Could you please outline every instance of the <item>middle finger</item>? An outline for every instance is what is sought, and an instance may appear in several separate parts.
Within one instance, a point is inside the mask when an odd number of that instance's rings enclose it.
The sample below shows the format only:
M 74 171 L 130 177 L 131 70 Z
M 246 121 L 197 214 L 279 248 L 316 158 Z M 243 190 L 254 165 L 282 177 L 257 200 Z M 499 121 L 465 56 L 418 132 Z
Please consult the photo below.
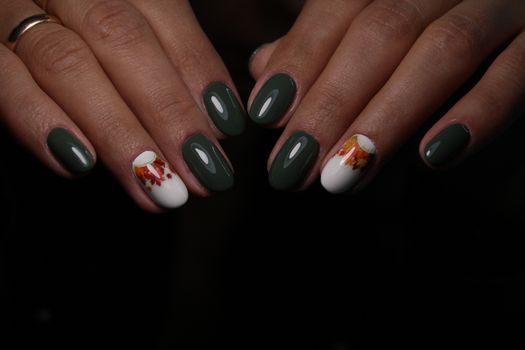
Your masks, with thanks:
M 155 34 L 146 20 L 137 9 L 124 0 L 78 0 L 71 6 L 71 2 L 50 0 L 48 4 L 47 10 L 61 19 L 64 24 L 79 34 L 91 48 L 125 101 L 131 108 L 191 190 L 204 196 L 209 191 L 221 191 L 230 188 L 233 184 L 232 170 L 229 163 L 225 158 L 206 118 L 195 103 L 188 89 L 165 53 Z M 210 167 L 206 162 L 215 162 L 214 172 L 204 171 Z M 201 154 L 208 154 L 204 159 Z M 201 142 L 195 143 L 197 137 Z

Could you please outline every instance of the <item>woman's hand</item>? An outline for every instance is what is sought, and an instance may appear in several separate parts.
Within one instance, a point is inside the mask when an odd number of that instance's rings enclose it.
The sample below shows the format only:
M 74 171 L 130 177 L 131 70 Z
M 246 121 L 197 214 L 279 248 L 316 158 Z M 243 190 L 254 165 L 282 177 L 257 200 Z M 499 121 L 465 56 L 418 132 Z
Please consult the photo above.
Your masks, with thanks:
M 98 157 L 106 164 L 138 204 L 151 211 L 183 205 L 188 196 L 186 186 L 194 193 L 201 195 L 228 189 L 234 183 L 231 167 L 218 145 L 217 138 L 242 133 L 244 126 L 244 113 L 226 68 L 199 26 L 186 0 L 75 0 L 71 1 L 53 0 L 0 0 L 0 34 L 5 45 L 0 45 L 0 116 L 14 134 L 48 166 L 65 177 L 88 173 Z M 28 17 L 46 13 L 56 16 L 61 23 L 40 23 L 20 35 L 11 31 Z M 13 44 L 7 40 L 11 32 Z
M 250 117 L 259 124 L 286 128 L 269 159 L 270 183 L 277 189 L 305 188 L 317 179 L 322 168 L 321 182 L 328 191 L 336 193 L 344 192 L 364 186 L 393 154 L 480 66 L 493 52 L 505 47 L 476 85 L 429 130 L 421 142 L 420 151 L 422 157 L 429 166 L 439 168 L 458 162 L 497 136 L 525 106 L 525 2 L 521 0 L 365 0 L 343 1 L 309 0 L 291 31 L 284 37 L 259 49 L 253 57 L 250 66 L 257 83 L 250 99 Z

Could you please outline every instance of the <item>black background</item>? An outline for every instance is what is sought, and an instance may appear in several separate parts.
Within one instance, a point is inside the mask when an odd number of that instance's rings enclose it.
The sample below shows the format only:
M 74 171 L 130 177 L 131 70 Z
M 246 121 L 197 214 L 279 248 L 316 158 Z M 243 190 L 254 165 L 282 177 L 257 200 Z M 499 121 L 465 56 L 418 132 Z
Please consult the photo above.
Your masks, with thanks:
M 0 349 L 58 348 L 227 349 L 370 349 L 388 346 L 417 347 L 427 344 L 456 345 L 469 348 L 475 344 L 507 341 L 517 334 L 509 330 L 503 338 L 479 328 L 466 332 L 467 326 L 491 327 L 525 311 L 524 229 L 525 225 L 525 124 L 519 120 L 511 129 L 465 163 L 451 170 L 435 172 L 425 168 L 416 150 L 424 129 L 407 144 L 364 192 L 354 196 L 330 196 L 317 185 L 302 194 L 277 193 L 267 185 L 266 159 L 280 132 L 250 126 L 243 136 L 222 143 L 237 171 L 235 190 L 207 199 L 192 198 L 185 207 L 165 215 L 151 215 L 137 208 L 101 163 L 91 176 L 73 182 L 58 178 L 27 153 L 2 129 L 0 139 L 3 158 L 0 175 L 0 317 L 2 321 Z M 252 50 L 261 43 L 271 41 L 286 32 L 294 17 L 293 12 L 278 1 L 252 2 L 233 1 L 227 6 L 202 0 L 193 2 L 199 19 L 228 66 L 245 101 L 253 84 L 245 65 Z M 513 345 L 523 349 L 523 340 Z M 257 21 L 249 15 L 259 13 Z

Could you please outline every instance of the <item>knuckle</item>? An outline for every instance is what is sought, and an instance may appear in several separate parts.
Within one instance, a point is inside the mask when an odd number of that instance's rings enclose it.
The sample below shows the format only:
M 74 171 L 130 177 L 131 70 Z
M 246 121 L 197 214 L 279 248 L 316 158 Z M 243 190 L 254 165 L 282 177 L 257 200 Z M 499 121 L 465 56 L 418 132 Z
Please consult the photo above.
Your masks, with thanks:
M 91 37 L 95 40 L 103 42 L 113 48 L 125 47 L 139 43 L 144 42 L 148 32 L 148 25 L 145 19 L 132 9 L 125 1 L 119 0 L 98 0 L 87 10 L 82 25 L 82 31 Z
M 367 37 L 381 42 L 404 39 L 407 36 L 415 35 L 421 31 L 425 23 L 423 14 L 418 4 L 412 0 L 391 0 L 380 2 L 374 2 L 366 12 L 355 20 L 356 25 L 363 33 Z
M 86 44 L 76 35 L 68 30 L 62 28 L 39 36 L 32 42 L 29 50 L 31 55 L 45 73 L 56 75 L 61 75 L 65 74 L 69 75 L 73 74 L 77 75 L 85 72 L 88 67 L 92 55 Z
M 454 57 L 471 58 L 475 56 L 481 49 L 483 40 L 484 40 L 482 30 L 483 26 L 473 17 L 466 16 L 457 14 L 453 14 L 442 18 L 431 25 L 426 33 L 426 39 L 434 49 L 448 54 Z

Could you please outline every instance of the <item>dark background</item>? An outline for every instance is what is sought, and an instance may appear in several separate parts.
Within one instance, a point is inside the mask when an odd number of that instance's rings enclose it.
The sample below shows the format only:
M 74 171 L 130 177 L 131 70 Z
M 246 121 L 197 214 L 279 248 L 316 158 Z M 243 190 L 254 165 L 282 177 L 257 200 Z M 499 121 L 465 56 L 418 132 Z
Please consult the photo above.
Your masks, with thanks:
M 291 194 L 274 192 L 267 184 L 266 159 L 280 132 L 250 126 L 243 136 L 222 143 L 236 168 L 236 189 L 209 199 L 192 198 L 185 207 L 164 215 L 147 214 L 138 209 L 101 164 L 88 178 L 72 182 L 58 178 L 34 159 L 2 128 L 0 142 L 3 155 L 0 180 L 0 349 L 64 348 L 73 349 L 125 348 L 160 349 L 326 349 L 341 350 L 392 347 L 424 347 L 429 344 L 455 345 L 469 348 L 477 344 L 509 342 L 516 333 L 508 329 L 504 338 L 484 329 L 519 316 L 525 311 L 525 159 L 524 118 L 483 151 L 452 170 L 435 172 L 425 168 L 416 151 L 421 134 L 413 137 L 366 191 L 354 196 L 331 196 L 317 185 L 304 193 Z M 285 33 L 294 19 L 294 10 L 278 1 L 193 1 L 199 19 L 228 66 L 245 101 L 253 85 L 246 64 L 252 49 Z M 524 341 L 517 342 L 504 348 L 523 348 Z

